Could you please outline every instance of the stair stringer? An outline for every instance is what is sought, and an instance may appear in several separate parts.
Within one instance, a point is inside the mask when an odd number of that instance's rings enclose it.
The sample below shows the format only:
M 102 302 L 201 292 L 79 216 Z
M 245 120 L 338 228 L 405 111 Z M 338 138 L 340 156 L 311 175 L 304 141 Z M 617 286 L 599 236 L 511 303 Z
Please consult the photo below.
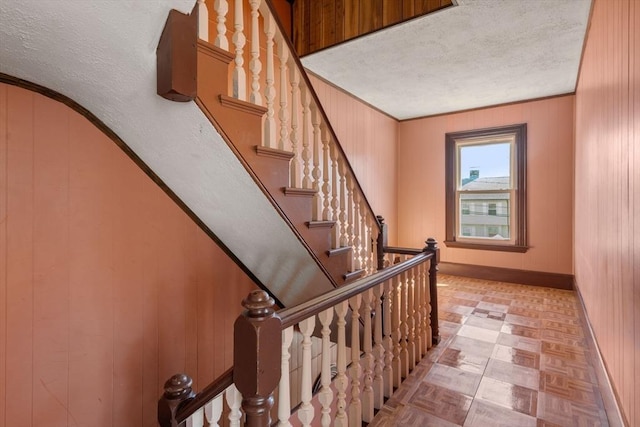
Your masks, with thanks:
M 266 108 L 225 96 L 228 87 L 229 64 L 233 58 L 231 54 L 208 43 L 201 40 L 198 43 L 197 97 L 196 102 L 219 132 L 223 135 L 232 149 L 254 178 L 257 185 L 261 187 L 272 201 L 275 207 L 294 231 L 321 268 L 336 286 L 343 284 L 349 269 L 349 251 L 330 257 L 331 241 L 329 228 L 309 226 L 312 210 L 312 198 L 287 195 L 285 189 L 289 182 L 289 163 L 287 158 L 282 156 L 259 155 L 258 147 L 262 139 L 262 117 L 266 111 Z

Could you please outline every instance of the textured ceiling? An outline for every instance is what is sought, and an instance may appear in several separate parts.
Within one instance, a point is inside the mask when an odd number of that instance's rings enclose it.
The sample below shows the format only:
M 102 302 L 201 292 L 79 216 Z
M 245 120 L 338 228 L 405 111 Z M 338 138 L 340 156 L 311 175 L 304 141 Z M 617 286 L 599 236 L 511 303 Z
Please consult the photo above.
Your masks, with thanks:
M 457 0 L 458 5 L 348 42 L 305 57 L 302 62 L 309 70 L 397 119 L 406 119 L 574 92 L 592 0 Z

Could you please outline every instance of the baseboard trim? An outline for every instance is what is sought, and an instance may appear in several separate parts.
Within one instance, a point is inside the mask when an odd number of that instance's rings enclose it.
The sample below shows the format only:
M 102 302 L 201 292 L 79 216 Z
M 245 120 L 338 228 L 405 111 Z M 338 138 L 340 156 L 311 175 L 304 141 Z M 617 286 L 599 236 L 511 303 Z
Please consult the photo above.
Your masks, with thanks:
M 592 327 L 587 315 L 586 308 L 578 284 L 574 283 L 580 306 L 580 313 L 584 325 L 584 329 L 590 352 L 592 365 L 594 369 L 603 401 L 603 405 L 609 422 L 610 427 L 627 427 L 629 424 L 620 409 L 619 399 L 611 383 L 607 367 L 602 356 Z
M 489 280 L 538 286 L 549 287 L 559 289 L 570 290 L 574 290 L 574 276 L 570 274 L 553 273 L 494 267 L 444 262 L 438 264 L 440 273 L 486 280 Z

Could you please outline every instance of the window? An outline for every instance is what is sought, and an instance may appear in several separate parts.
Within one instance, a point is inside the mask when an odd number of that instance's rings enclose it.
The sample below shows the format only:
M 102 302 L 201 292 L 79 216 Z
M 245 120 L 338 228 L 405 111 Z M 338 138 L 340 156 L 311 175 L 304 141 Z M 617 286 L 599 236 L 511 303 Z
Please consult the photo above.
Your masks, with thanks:
M 526 252 L 527 248 L 526 221 L 526 124 L 505 127 L 450 133 L 446 133 L 446 237 L 445 244 L 450 247 L 518 252 Z

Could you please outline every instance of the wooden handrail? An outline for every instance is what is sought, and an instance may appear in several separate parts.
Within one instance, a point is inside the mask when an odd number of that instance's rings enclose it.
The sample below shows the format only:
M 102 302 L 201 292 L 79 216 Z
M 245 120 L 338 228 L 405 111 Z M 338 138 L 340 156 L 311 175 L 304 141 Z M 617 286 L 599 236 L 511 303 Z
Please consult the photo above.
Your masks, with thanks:
M 297 306 L 281 310 L 277 313 L 281 320 L 283 329 L 298 323 L 303 320 L 322 311 L 334 306 L 377 285 L 434 257 L 434 252 L 425 252 L 419 251 L 418 255 L 410 259 L 378 272 L 349 284 L 333 290 Z
M 340 154 L 345 159 L 345 164 L 351 173 L 359 191 L 371 215 L 375 220 L 379 233 L 381 230 L 381 226 L 370 203 L 369 202 L 345 153 L 322 105 L 316 93 L 302 64 L 293 44 L 286 33 L 274 6 L 273 7 L 272 0 L 264 0 L 274 18 L 276 24 L 279 29 L 286 44 L 292 54 L 291 56 L 299 70 L 302 77 L 324 121 L 331 136 L 335 142 Z
M 415 256 L 406 260 L 349 284 L 328 292 L 297 306 L 283 309 L 277 312 L 283 330 L 368 290 L 416 266 L 429 260 L 437 260 L 437 247 L 421 249 L 398 248 L 388 247 L 384 251 L 390 254 L 392 250 L 401 250 Z M 195 394 L 191 388 L 192 379 L 183 374 L 175 375 L 165 383 L 165 391 L 158 403 L 158 420 L 161 426 L 178 426 L 214 398 L 222 393 L 234 383 L 234 367 L 230 367 L 227 371 L 206 387 L 199 393 Z
M 399 247 L 394 247 L 386 246 L 384 247 L 383 248 L 383 253 L 395 254 L 408 255 L 418 255 L 424 251 L 424 249 L 418 249 Z
M 180 424 L 215 397 L 219 395 L 233 384 L 233 367 L 231 367 L 217 379 L 206 387 L 191 400 L 184 404 L 184 406 L 180 406 L 176 415 L 176 420 L 178 424 Z

